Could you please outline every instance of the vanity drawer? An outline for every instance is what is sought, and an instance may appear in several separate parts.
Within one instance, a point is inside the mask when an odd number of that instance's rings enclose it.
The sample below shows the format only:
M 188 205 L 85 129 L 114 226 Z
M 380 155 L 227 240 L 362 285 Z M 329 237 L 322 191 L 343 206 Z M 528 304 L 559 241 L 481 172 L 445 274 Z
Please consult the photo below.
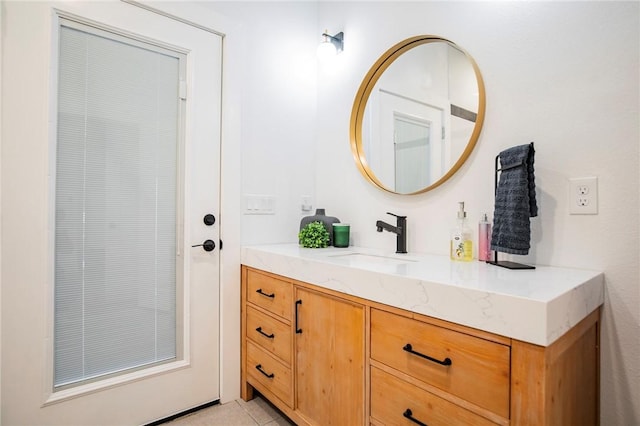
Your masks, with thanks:
M 409 375 L 419 380 L 491 411 L 505 418 L 509 417 L 510 371 L 510 347 L 413 319 L 378 310 L 371 309 L 371 358 Z M 435 361 L 444 362 L 447 358 L 451 361 L 451 365 L 443 365 Z
M 256 386 L 260 390 L 258 383 L 271 392 L 285 403 L 291 407 L 293 406 L 293 386 L 291 370 L 271 355 L 247 340 L 247 361 L 246 369 L 248 381 Z
M 247 272 L 247 300 L 252 303 L 288 320 L 291 319 L 293 289 L 291 283 L 276 278 L 269 275 L 267 275 L 248 269 Z
M 495 424 L 489 420 L 402 380 L 377 368 L 371 367 L 371 417 L 381 423 L 387 425 L 408 425 L 415 424 L 407 416 L 430 426 L 449 426 L 453 425 L 490 426 Z
M 291 363 L 291 349 L 292 345 L 291 330 L 291 326 L 280 321 L 249 306 L 247 308 L 246 333 L 247 337 L 255 343 L 284 361 L 289 364 Z

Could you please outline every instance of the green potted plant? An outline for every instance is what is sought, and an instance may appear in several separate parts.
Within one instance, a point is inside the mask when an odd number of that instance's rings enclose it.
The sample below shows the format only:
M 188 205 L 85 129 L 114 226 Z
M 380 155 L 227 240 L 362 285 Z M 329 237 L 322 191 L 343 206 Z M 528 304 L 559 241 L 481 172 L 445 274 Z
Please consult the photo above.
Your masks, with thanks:
M 301 229 L 298 236 L 299 238 L 299 244 L 307 248 L 324 248 L 328 246 L 329 242 L 329 234 L 322 222 L 316 221 L 308 224 Z

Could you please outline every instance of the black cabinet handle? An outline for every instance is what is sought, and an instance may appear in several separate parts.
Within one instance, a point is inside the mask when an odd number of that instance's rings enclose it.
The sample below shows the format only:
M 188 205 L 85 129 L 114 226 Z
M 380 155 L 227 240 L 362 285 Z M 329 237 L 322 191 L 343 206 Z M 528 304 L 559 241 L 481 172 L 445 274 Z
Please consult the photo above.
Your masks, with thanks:
M 408 352 L 436 363 L 442 365 L 447 366 L 452 365 L 452 360 L 448 357 L 443 360 L 439 360 L 431 357 L 427 355 L 417 352 L 412 349 L 412 344 L 408 343 L 401 349 Z
M 263 292 L 262 289 L 257 289 L 256 292 L 264 296 L 271 298 L 275 298 L 275 293 L 268 294 Z
M 302 300 L 297 300 L 295 303 L 295 322 L 296 334 L 300 334 L 302 333 L 302 329 L 299 328 L 298 323 L 298 306 L 302 304 Z
M 412 415 L 413 414 L 411 409 L 407 408 L 403 414 L 404 417 L 417 424 L 421 426 L 428 426 L 427 424 L 420 421 L 414 418 Z
M 257 364 L 255 368 L 259 371 L 265 376 L 270 379 L 274 378 L 274 373 L 269 374 L 264 371 L 261 364 Z
M 264 332 L 263 332 L 261 327 L 257 327 L 259 328 L 256 328 L 256 331 L 266 337 L 272 339 L 275 337 L 273 333 L 271 334 L 267 334 Z

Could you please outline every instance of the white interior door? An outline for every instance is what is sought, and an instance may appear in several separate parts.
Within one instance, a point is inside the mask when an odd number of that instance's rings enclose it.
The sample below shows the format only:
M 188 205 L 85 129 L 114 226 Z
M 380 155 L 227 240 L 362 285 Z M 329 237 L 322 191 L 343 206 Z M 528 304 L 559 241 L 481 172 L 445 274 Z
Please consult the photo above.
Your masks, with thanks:
M 377 177 L 388 187 L 404 193 L 412 192 L 425 187 L 434 182 L 442 175 L 446 144 L 443 135 L 443 108 L 429 105 L 417 100 L 382 89 L 376 93 L 377 101 L 375 116 L 371 118 L 378 140 L 378 146 L 374 146 L 371 153 L 371 162 L 372 168 Z M 405 121 L 413 119 L 417 122 L 429 123 L 429 156 L 423 156 L 421 160 L 411 157 L 413 162 L 401 166 L 407 168 L 420 165 L 421 172 L 426 171 L 426 180 L 430 183 L 421 185 L 417 182 L 413 182 L 407 187 L 401 183 L 398 186 L 396 169 L 398 165 L 396 161 L 396 126 L 399 116 L 404 117 Z M 407 175 L 412 175 L 417 173 L 409 171 Z
M 90 2 L 38 3 L 6 2 L 3 9 L 7 51 L 2 61 L 9 65 L 3 76 L 3 106 L 14 104 L 18 113 L 10 121 L 3 117 L 3 220 L 2 253 L 11 247 L 12 257 L 3 257 L 2 282 L 2 424 L 143 424 L 218 399 L 219 393 L 219 195 L 221 68 L 222 37 L 121 2 Z M 145 44 L 161 47 L 168 56 L 182 54 L 186 61 L 184 82 L 175 81 L 179 115 L 174 118 L 184 139 L 176 144 L 174 269 L 175 273 L 175 351 L 159 356 L 157 362 L 143 362 L 102 374 L 89 372 L 84 379 L 55 382 L 56 324 L 55 282 L 56 278 L 56 207 L 56 166 L 64 152 L 57 152 L 57 100 L 60 17 L 99 29 L 106 39 L 109 33 L 117 34 L 117 42 L 145 49 Z M 149 167 L 148 157 L 119 159 L 115 156 L 99 167 L 109 168 L 109 161 L 125 162 L 143 169 Z M 28 60 L 20 63 L 22 47 L 27 55 L 40 55 L 50 59 L 48 67 L 36 66 Z M 114 247 L 131 241 L 121 236 L 105 227 Z M 211 252 L 194 246 L 206 240 L 212 240 L 216 246 Z M 7 191 L 6 181 L 20 182 L 20 192 Z M 215 224 L 205 225 L 203 217 L 211 213 L 216 219 Z M 149 300 L 140 294 L 137 307 L 146 308 Z M 103 357 L 109 362 L 124 350 L 116 350 Z M 168 244 L 154 243 L 149 250 L 162 250 Z M 80 291 L 73 291 L 74 296 L 87 306 Z M 111 132 L 108 121 L 103 124 L 105 133 Z M 137 197 L 145 197 L 149 192 L 143 188 Z M 17 85 L 24 91 L 4 90 Z M 139 227 L 123 220 L 135 232 Z M 38 83 L 48 79 L 49 87 Z M 127 286 L 126 274 L 120 285 Z M 33 245 L 36 240 L 49 244 Z M 41 108 L 48 101 L 50 109 Z

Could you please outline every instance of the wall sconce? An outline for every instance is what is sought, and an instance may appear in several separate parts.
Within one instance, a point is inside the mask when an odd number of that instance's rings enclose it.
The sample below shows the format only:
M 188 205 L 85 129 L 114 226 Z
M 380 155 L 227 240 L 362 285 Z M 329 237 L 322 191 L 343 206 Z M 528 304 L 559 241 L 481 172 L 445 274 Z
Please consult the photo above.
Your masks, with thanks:
M 326 30 L 322 35 L 324 38 L 320 44 L 317 49 L 317 55 L 320 60 L 328 59 L 336 55 L 344 50 L 344 33 L 340 32 L 332 36 L 326 32 Z

